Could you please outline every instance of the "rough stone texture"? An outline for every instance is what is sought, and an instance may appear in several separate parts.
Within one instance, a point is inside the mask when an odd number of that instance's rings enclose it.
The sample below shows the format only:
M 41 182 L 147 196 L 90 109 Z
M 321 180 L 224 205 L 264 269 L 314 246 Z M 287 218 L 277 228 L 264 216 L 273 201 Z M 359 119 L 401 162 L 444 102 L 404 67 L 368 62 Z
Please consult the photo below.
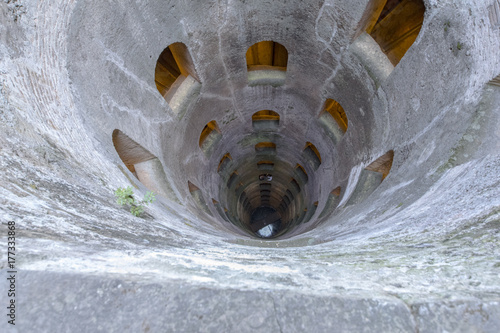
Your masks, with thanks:
M 10 328 L 2 318 L 1 331 L 26 332 L 200 331 L 215 332 L 373 331 L 388 332 L 499 332 L 500 320 L 500 87 L 487 84 L 500 73 L 500 30 L 490 20 L 488 9 L 495 1 L 427 0 L 424 24 L 417 40 L 390 74 L 374 77 L 356 46 L 359 23 L 368 1 L 165 1 L 20 0 L 0 2 L 0 169 L 1 259 L 1 304 L 6 303 L 6 221 L 15 221 L 19 297 L 18 326 Z M 301 191 L 305 203 L 319 202 L 311 221 L 272 241 L 254 239 L 220 217 L 212 198 L 224 207 L 238 201 L 220 191 L 228 181 L 216 172 L 221 157 L 229 151 L 233 160 L 228 175 L 254 157 L 256 143 L 270 137 L 275 141 L 280 160 L 294 167 L 296 163 L 306 166 L 308 181 Z M 112 133 L 117 128 L 157 157 L 179 203 L 160 196 L 141 219 L 116 204 L 112 193 L 117 187 L 131 185 L 138 194 L 148 190 L 125 168 L 113 146 Z M 186 43 L 202 86 L 185 93 L 195 99 L 182 104 L 181 118 L 155 89 L 154 76 L 156 61 L 163 49 L 174 42 Z M 287 47 L 289 58 L 284 84 L 249 86 L 245 57 L 248 47 L 261 40 L 273 40 Z M 362 169 L 391 149 L 395 156 L 389 176 L 363 201 L 346 206 Z M 350 125 L 337 144 L 333 144 L 318 118 L 327 97 L 342 104 Z M 277 133 L 255 136 L 250 117 L 258 110 L 273 110 L 281 114 Z M 216 120 L 222 135 L 208 157 L 198 147 L 200 132 L 210 120 Z M 314 142 L 323 160 L 316 171 L 302 162 L 305 141 Z M 341 186 L 339 209 L 317 222 L 332 190 Z M 200 208 L 188 187 L 188 180 L 199 187 L 205 206 Z M 238 212 L 227 213 L 231 220 Z

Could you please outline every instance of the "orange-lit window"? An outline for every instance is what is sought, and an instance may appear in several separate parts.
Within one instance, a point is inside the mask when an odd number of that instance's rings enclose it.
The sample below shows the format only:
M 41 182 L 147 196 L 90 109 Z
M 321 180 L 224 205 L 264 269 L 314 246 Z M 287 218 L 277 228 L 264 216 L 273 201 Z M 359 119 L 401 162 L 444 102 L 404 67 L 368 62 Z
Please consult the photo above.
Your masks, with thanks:
M 190 76 L 199 82 L 191 56 L 185 44 L 181 43 L 173 43 L 166 48 L 160 55 L 157 61 L 155 72 L 155 80 L 156 86 L 161 95 L 168 99 L 167 95 L 179 85 L 186 77 Z
M 332 99 L 327 99 L 324 106 L 323 113 L 327 113 L 328 114 L 335 120 L 339 127 L 342 131 L 344 133 L 346 132 L 348 125 L 348 120 L 344 110 L 340 104 L 334 100 Z
M 319 151 L 317 149 L 312 143 L 308 142 L 307 142 L 305 147 L 304 150 L 311 149 L 309 150 L 313 151 L 320 163 L 321 163 L 321 157 Z
M 340 201 L 341 187 L 339 186 L 333 190 L 329 195 L 326 203 L 325 206 L 319 216 L 320 219 L 332 213 L 339 203 Z
M 302 166 L 299 164 L 297 164 L 295 169 L 297 173 L 298 174 L 300 179 L 302 180 L 304 184 L 308 182 L 308 176 L 306 171 L 303 166 Z
M 235 181 L 236 182 L 238 175 L 237 170 L 235 170 L 231 175 L 228 180 L 227 183 L 227 187 L 229 188 L 234 185 Z
M 314 169 L 315 171 L 321 164 L 321 156 L 318 150 L 311 142 L 307 142 L 305 147 L 304 149 L 304 153 L 311 165 Z
M 270 110 L 262 110 L 257 112 L 252 115 L 252 125 L 255 130 L 274 130 L 278 128 L 279 124 L 280 117 L 278 113 Z
M 279 114 L 276 112 L 269 110 L 262 110 L 257 112 L 252 115 L 252 120 L 253 122 L 258 121 L 278 121 L 279 123 L 280 118 Z
M 230 153 L 226 153 L 222 158 L 220 161 L 219 166 L 218 164 L 217 172 L 220 172 L 224 170 L 225 168 L 229 163 L 232 159 Z
M 134 165 L 143 162 L 157 158 L 144 148 L 121 131 L 117 129 L 115 129 L 112 134 L 112 138 L 113 144 L 120 158 L 129 170 L 137 177 Z
M 393 161 L 394 154 L 394 150 L 391 150 L 386 153 L 374 161 L 364 169 L 381 173 L 383 174 L 382 179 L 385 179 L 389 173 L 391 169 Z
M 221 133 L 215 120 L 212 120 L 204 127 L 200 135 L 199 142 L 199 146 L 201 149 L 209 137 L 212 133 L 217 135 L 218 134 L 220 135 Z
M 371 0 L 363 17 L 362 25 L 366 28 L 363 29 L 378 43 L 382 50 L 388 57 L 395 67 L 407 51 L 417 38 L 423 23 L 425 10 L 425 6 L 423 0 Z
M 257 164 L 259 170 L 273 170 L 274 168 L 274 163 L 271 161 L 259 161 Z
M 112 134 L 112 138 L 113 144 L 121 160 L 132 174 L 147 188 L 151 191 L 173 201 L 179 202 L 177 197 L 164 171 L 163 165 L 159 159 L 139 144 L 126 135 L 122 131 L 115 129 Z
M 306 208 L 303 210 L 307 213 L 305 215 L 304 213 L 301 219 L 302 220 L 301 223 L 305 223 L 309 222 L 314 215 L 317 209 L 319 202 L 317 201 L 313 203 L 313 205 L 309 208 L 310 209 Z
M 276 144 L 275 144 L 271 142 L 261 142 L 255 145 L 255 151 L 259 153 L 272 153 L 276 151 Z
M 188 182 L 188 188 L 191 195 L 194 201 L 200 210 L 204 211 L 208 215 L 212 216 L 212 214 L 209 209 L 202 194 L 200 189 L 195 185 L 189 181 Z
M 339 185 L 338 187 L 334 189 L 331 193 L 333 195 L 337 197 L 339 197 L 341 193 L 341 188 Z
M 249 71 L 263 69 L 286 70 L 288 59 L 288 52 L 284 46 L 278 43 L 271 41 L 261 41 L 251 46 L 246 53 L 247 67 Z

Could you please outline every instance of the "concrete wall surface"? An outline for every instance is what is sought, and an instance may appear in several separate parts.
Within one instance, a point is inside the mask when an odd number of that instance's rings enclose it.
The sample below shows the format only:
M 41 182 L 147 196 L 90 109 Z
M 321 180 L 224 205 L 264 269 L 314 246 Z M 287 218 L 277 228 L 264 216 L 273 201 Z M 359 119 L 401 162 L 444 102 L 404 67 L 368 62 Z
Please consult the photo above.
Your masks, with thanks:
M 500 332 L 500 80 L 500 4 L 498 0 L 424 0 L 425 13 L 418 37 L 395 66 L 363 26 L 375 1 L 365 0 L 229 0 L 185 1 L 113 0 L 5 0 L 0 3 L 0 309 L 0 332 Z M 173 93 L 171 106 L 155 87 L 155 69 L 159 54 L 172 43 L 184 43 L 192 60 L 190 81 Z M 288 51 L 287 68 L 247 71 L 246 51 L 260 41 L 275 41 Z M 115 149 L 111 135 L 117 129 L 154 157 L 130 172 Z M 156 199 L 138 218 L 116 202 L 115 189 L 130 186 L 139 201 L 150 190 L 156 191 Z M 259 206 L 268 206 L 282 218 L 269 239 L 253 233 L 251 215 Z M 322 119 L 327 98 L 339 102 L 348 120 L 346 132 Z M 253 126 L 251 116 L 262 109 L 277 112 L 280 120 L 271 126 Z M 390 171 L 385 178 L 377 171 L 367 170 L 380 156 Z M 218 125 L 200 147 L 200 134 L 212 120 Z M 261 174 L 273 174 L 269 180 L 258 179 Z

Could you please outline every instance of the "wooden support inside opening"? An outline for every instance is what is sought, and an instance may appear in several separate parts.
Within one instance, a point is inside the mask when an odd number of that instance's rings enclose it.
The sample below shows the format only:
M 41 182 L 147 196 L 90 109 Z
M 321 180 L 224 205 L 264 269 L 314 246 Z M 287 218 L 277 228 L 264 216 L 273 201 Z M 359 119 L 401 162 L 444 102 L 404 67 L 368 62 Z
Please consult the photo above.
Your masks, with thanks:
M 246 54 L 247 68 L 249 71 L 263 69 L 286 70 L 287 66 L 288 58 L 288 52 L 286 48 L 282 45 L 276 42 L 270 41 L 261 41 L 253 45 L 248 49 Z
M 158 58 L 155 70 L 155 83 L 157 88 L 161 95 L 165 97 L 178 78 L 190 76 L 199 82 L 200 81 L 197 74 L 190 54 L 185 44 L 178 42 L 179 43 L 174 43 L 165 48 Z
M 190 193 L 191 191 L 191 193 L 196 191 L 200 191 L 200 189 L 195 185 L 189 181 L 188 182 L 188 188 Z
M 297 173 L 299 177 L 305 185 L 308 181 L 308 175 L 305 169 L 302 165 L 298 164 L 297 164 L 295 168 L 295 170 Z
M 328 198 L 326 203 L 322 211 L 319 216 L 320 219 L 332 213 L 340 202 L 341 188 L 342 187 L 338 186 L 328 195 Z
M 304 150 L 310 149 L 315 155 L 321 164 L 321 156 L 318 150 L 311 142 L 307 142 L 305 147 Z
M 338 187 L 334 189 L 331 193 L 333 195 L 337 197 L 339 197 L 341 193 L 341 188 L 339 185 Z
M 258 121 L 279 121 L 280 119 L 280 117 L 278 113 L 274 111 L 270 110 L 262 110 L 257 112 L 252 115 L 252 120 L 253 122 Z
M 150 160 L 156 158 L 154 155 L 144 148 L 121 131 L 117 129 L 115 129 L 112 134 L 112 138 L 113 144 L 120 158 L 126 166 L 131 172 L 135 174 L 135 169 L 134 164 L 136 164 Z
M 385 179 L 389 173 L 391 169 L 393 161 L 394 154 L 394 150 L 391 150 L 386 153 L 378 158 L 365 168 L 366 170 L 378 172 L 383 174 L 382 179 Z
M 492 85 L 499 86 L 500 88 L 500 75 L 497 76 L 491 80 L 490 80 L 489 84 Z
M 423 0 L 371 0 L 368 5 L 361 21 L 361 25 L 366 32 L 370 34 L 390 60 L 395 67 L 410 47 L 415 41 L 421 29 L 424 20 L 425 6 Z
M 259 153 L 267 153 L 265 152 L 274 153 L 276 150 L 276 144 L 272 142 L 260 142 L 255 145 L 255 151 Z
M 199 146 L 201 149 L 205 141 L 212 132 L 215 131 L 220 134 L 222 134 L 221 133 L 215 120 L 212 120 L 204 127 L 200 135 L 199 144 Z
M 321 164 L 322 160 L 321 161 L 321 156 L 318 150 L 311 142 L 307 142 L 303 152 L 304 155 L 308 164 L 315 170 L 317 170 Z
M 217 169 L 217 172 L 220 172 L 224 170 L 226 166 L 227 166 L 232 159 L 230 153 L 226 153 L 221 159 Z
M 301 192 L 301 189 L 299 184 L 296 180 L 292 178 L 290 182 L 290 183 L 292 187 L 295 191 L 297 193 Z
M 274 130 L 278 129 L 280 117 L 278 113 L 274 111 L 270 110 L 262 110 L 257 112 L 252 115 L 252 127 L 256 130 Z
M 336 122 L 344 134 L 346 132 L 348 125 L 348 120 L 344 110 L 340 104 L 336 101 L 332 99 L 327 99 L 325 103 L 324 108 L 322 113 L 326 112 L 332 116 L 332 117 Z
M 202 193 L 200 189 L 195 185 L 189 181 L 188 182 L 188 188 L 191 195 L 195 203 L 198 207 L 198 208 L 204 212 L 208 215 L 212 216 L 212 214 L 209 209 L 206 203 Z
M 226 185 L 229 189 L 232 185 L 233 186 L 237 179 L 238 175 L 238 173 L 236 169 L 230 176 L 228 180 Z

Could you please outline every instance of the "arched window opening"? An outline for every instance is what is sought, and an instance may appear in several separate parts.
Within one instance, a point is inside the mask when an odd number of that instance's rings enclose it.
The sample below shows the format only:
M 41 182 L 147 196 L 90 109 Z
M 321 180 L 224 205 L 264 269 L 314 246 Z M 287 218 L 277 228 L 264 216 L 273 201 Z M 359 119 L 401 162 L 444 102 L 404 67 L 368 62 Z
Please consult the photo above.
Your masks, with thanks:
M 238 175 L 237 170 L 235 170 L 230 176 L 227 182 L 227 187 L 229 188 L 234 185 L 237 179 Z
M 274 168 L 274 163 L 271 161 L 267 161 L 263 160 L 265 161 L 259 161 L 257 164 L 259 170 L 273 170 Z
M 362 23 L 366 32 L 375 40 L 395 67 L 416 39 L 421 29 L 424 20 L 425 6 L 423 0 L 371 0 L 364 15 Z
M 270 110 L 262 110 L 257 112 L 252 115 L 252 120 L 253 122 L 258 121 L 263 121 L 268 120 L 277 121 L 279 122 L 280 117 L 278 113 L 274 111 Z
M 243 182 L 239 182 L 235 188 L 235 192 L 239 191 L 240 188 L 244 186 Z
M 319 203 L 320 202 L 316 201 L 308 208 L 310 209 L 305 208 L 306 213 L 301 223 L 308 223 L 314 215 L 316 212 Z
M 300 186 L 296 180 L 292 178 L 290 182 L 291 185 L 295 192 L 296 193 L 302 192 L 301 191 L 301 190 Z
M 278 113 L 270 110 L 262 110 L 257 112 L 252 115 L 252 125 L 255 130 L 274 130 L 278 129 L 280 117 Z
M 201 132 L 199 140 L 199 146 L 206 155 L 210 155 L 212 149 L 215 145 L 220 139 L 222 135 L 220 130 L 215 120 L 213 120 L 207 123 Z
M 340 202 L 341 188 L 340 186 L 336 187 L 331 193 L 330 191 L 327 201 L 323 210 L 319 216 L 319 218 L 322 218 L 328 215 L 333 212 Z
M 195 191 L 200 191 L 200 189 L 195 185 L 189 181 L 188 182 L 188 188 L 190 193 L 197 192 Z
M 305 220 L 306 214 L 307 216 L 308 209 L 306 208 L 304 208 L 301 212 L 297 220 L 298 222 L 298 224 L 303 223 Z
M 284 46 L 278 43 L 271 41 L 262 41 L 253 45 L 247 50 L 246 57 L 248 76 L 248 81 L 250 86 L 261 85 L 266 85 L 279 86 L 284 84 L 286 76 L 286 71 L 288 60 L 288 52 Z
M 252 45 L 247 51 L 246 56 L 247 64 L 247 68 L 249 71 L 263 69 L 282 70 L 282 71 L 286 70 L 287 66 L 288 58 L 288 52 L 286 48 L 282 45 L 276 42 L 270 41 L 262 41 Z
M 221 217 L 222 218 L 227 222 L 229 222 L 229 220 L 226 215 L 222 207 L 218 201 L 212 198 L 212 202 L 215 207 L 217 212 Z
M 180 119 L 189 108 L 190 104 L 195 101 L 201 89 L 200 81 L 190 54 L 185 44 L 177 42 L 170 45 L 161 53 L 157 61 L 155 69 L 155 83 L 158 90 L 169 105 L 172 110 Z
M 271 192 L 270 190 L 260 190 L 261 197 L 265 195 L 270 196 Z
M 191 195 L 198 208 L 205 212 L 207 214 L 211 216 L 213 216 L 212 215 L 205 201 L 200 189 L 195 185 L 192 182 L 188 181 L 188 188 Z
M 112 134 L 112 140 L 115 148 L 120 158 L 129 170 L 138 178 L 135 168 L 135 165 L 149 160 L 155 159 L 156 157 L 144 148 L 121 131 L 117 129 L 115 129 Z
M 333 196 L 339 197 L 341 193 L 341 188 L 339 185 L 338 187 L 334 189 L 331 193 Z
M 318 150 L 311 142 L 307 142 L 305 147 L 304 149 L 304 153 L 306 157 L 308 162 L 314 170 L 318 169 L 318 168 L 321 164 L 321 156 Z
M 382 180 L 386 178 L 389 173 L 392 166 L 394 154 L 394 150 L 391 150 L 386 153 L 374 161 L 364 169 L 368 170 L 381 173 L 382 175 Z
M 160 160 L 146 149 L 119 130 L 115 129 L 112 134 L 112 138 L 113 144 L 120 158 L 125 165 L 144 186 L 155 193 L 159 194 L 168 199 L 179 202 L 178 198 L 173 190 L 171 185 L 167 178 Z
M 497 86 L 500 86 L 500 75 L 497 76 L 491 80 L 490 79 L 489 84 Z
M 306 171 L 303 166 L 302 166 L 299 164 L 297 164 L 295 169 L 298 176 L 302 181 L 305 185 L 308 181 L 308 176 Z
M 155 81 L 157 88 L 161 95 L 165 97 L 169 101 L 168 95 L 172 95 L 170 90 L 176 90 L 188 76 L 199 82 L 199 79 L 196 73 L 191 56 L 185 44 L 178 42 L 170 45 L 161 53 L 157 61 L 155 72 Z
M 269 204 L 269 203 L 271 199 L 271 191 L 269 190 L 262 190 L 260 191 L 260 195 L 261 203 L 262 205 Z
M 168 46 L 159 56 L 155 70 L 155 80 L 156 86 L 161 95 L 165 97 L 169 90 L 177 79 L 181 74 L 179 67 L 176 62 L 170 49 Z
M 216 131 L 217 132 L 213 134 L 219 134 L 221 133 L 215 120 L 213 120 L 208 123 L 205 126 L 200 134 L 199 143 L 200 149 L 204 145 L 207 140 L 212 132 Z
M 224 171 L 232 160 L 230 153 L 226 153 L 221 159 L 217 169 L 217 172 L 220 173 Z
M 356 187 L 353 192 L 346 205 L 358 204 L 366 199 L 382 182 L 387 176 L 391 170 L 394 154 L 395 153 L 391 150 L 386 153 L 374 161 L 364 169 L 361 172 L 357 181 Z
M 327 99 L 325 103 L 322 115 L 330 115 L 335 121 L 340 129 L 341 129 L 342 133 L 346 133 L 348 126 L 348 120 L 344 110 L 342 106 L 336 101 L 332 99 Z
M 275 144 L 271 142 L 261 142 L 255 145 L 255 150 L 257 153 L 264 154 L 275 154 L 276 152 L 276 144 Z

